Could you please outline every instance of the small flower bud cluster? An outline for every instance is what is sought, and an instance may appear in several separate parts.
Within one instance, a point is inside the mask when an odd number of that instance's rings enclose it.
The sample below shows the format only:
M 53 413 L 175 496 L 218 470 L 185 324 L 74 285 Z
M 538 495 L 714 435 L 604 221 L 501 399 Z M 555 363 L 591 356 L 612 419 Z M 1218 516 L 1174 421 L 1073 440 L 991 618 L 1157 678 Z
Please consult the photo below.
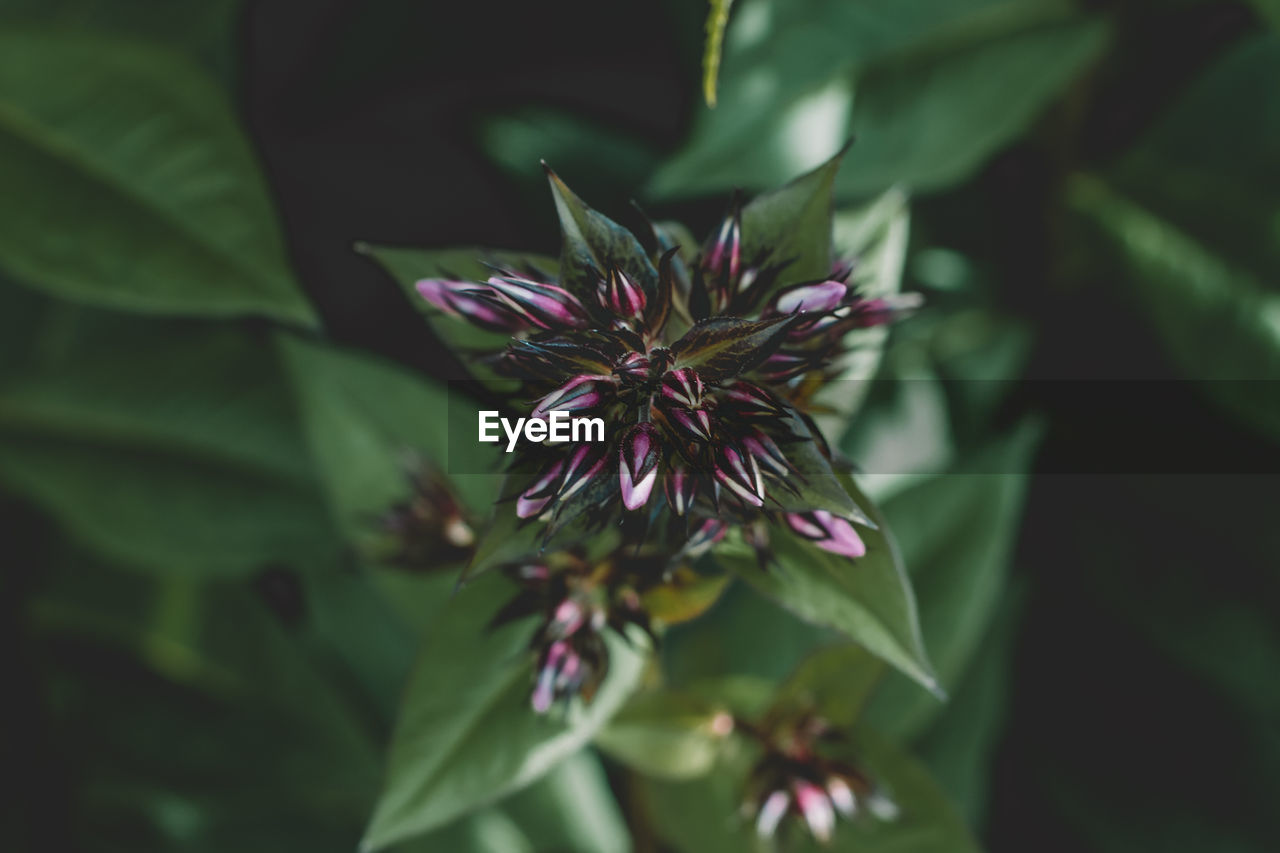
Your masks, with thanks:
M 828 843 L 835 831 L 837 816 L 852 819 L 865 812 L 880 820 L 891 820 L 897 817 L 897 807 L 884 793 L 878 790 L 867 775 L 851 762 L 828 757 L 820 751 L 820 742 L 840 739 L 820 719 L 808 716 L 764 732 L 753 730 L 765 742 L 766 754 L 753 770 L 748 782 L 749 795 L 744 807 L 760 837 L 774 837 L 786 816 L 794 816 L 818 842 Z
M 465 560 L 472 554 L 476 541 L 476 535 L 472 524 L 443 475 L 420 460 L 409 462 L 407 477 L 411 489 L 408 498 L 387 511 L 380 520 L 379 527 L 393 539 L 393 551 L 386 559 L 390 564 L 411 570 L 428 570 Z
M 547 713 L 553 706 L 579 696 L 589 703 L 608 670 L 610 656 L 603 636 L 608 629 L 626 639 L 631 625 L 655 639 L 648 615 L 641 604 L 638 588 L 662 583 L 665 561 L 643 556 L 617 553 L 592 561 L 577 549 L 551 552 L 538 561 L 507 566 L 507 574 L 518 582 L 522 590 L 493 618 L 493 627 L 534 613 L 542 616 L 529 644 L 535 659 L 534 684 L 529 701 L 535 713 Z

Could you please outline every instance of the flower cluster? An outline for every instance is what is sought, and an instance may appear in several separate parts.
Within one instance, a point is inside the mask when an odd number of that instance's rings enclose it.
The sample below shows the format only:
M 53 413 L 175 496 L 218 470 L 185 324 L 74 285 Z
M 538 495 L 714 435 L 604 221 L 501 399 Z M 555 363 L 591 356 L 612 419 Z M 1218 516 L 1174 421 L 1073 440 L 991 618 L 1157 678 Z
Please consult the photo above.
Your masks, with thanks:
M 595 530 L 621 518 L 631 529 L 668 531 L 672 541 L 708 541 L 723 535 L 724 526 L 764 517 L 783 519 L 794 531 L 835 553 L 857 558 L 865 550 L 852 524 L 805 494 L 814 477 L 830 476 L 829 452 L 808 414 L 813 391 L 834 373 L 850 331 L 888 322 L 911 305 L 910 300 L 865 299 L 849 281 L 852 264 L 829 260 L 826 276 L 792 283 L 784 275 L 792 259 L 744 233 L 742 209 L 736 206 L 699 251 L 680 250 L 665 230 L 654 226 L 651 253 L 625 230 L 584 206 L 553 176 L 559 204 L 573 207 L 600 232 L 593 244 L 568 230 L 559 276 L 530 263 L 516 268 L 497 266 L 484 282 L 434 278 L 416 282 L 422 297 L 445 313 L 512 336 L 509 346 L 489 358 L 496 371 L 522 383 L 514 400 L 532 400 L 531 418 L 546 418 L 553 409 L 603 419 L 608 430 L 606 443 L 528 446 L 518 457 L 510 496 L 519 519 L 544 523 L 549 535 L 571 520 Z
M 476 536 L 473 525 L 442 472 L 415 457 L 406 463 L 406 474 L 410 487 L 409 497 L 386 512 L 379 520 L 380 529 L 392 538 L 394 550 L 385 558 L 388 563 L 409 570 L 426 570 L 467 560 L 474 551 Z
M 645 590 L 664 583 L 666 559 L 619 550 L 603 558 L 591 559 L 581 548 L 551 552 L 536 561 L 508 565 L 506 573 L 520 585 L 521 591 L 493 618 L 493 627 L 536 613 L 542 618 L 529 644 L 536 661 L 531 704 L 536 713 L 545 713 L 556 703 L 580 695 L 589 702 L 608 670 L 609 656 L 603 633 L 608 629 L 628 640 L 628 626 L 634 626 L 656 641 L 641 595 Z
M 835 829 L 837 815 L 852 819 L 863 810 L 882 820 L 892 820 L 899 814 L 896 805 L 875 787 L 868 775 L 851 762 L 822 755 L 821 746 L 842 740 L 839 735 L 817 716 L 806 715 L 781 725 L 773 725 L 766 732 L 754 731 L 765 747 L 765 754 L 751 773 L 744 810 L 753 820 L 758 834 L 765 838 L 774 836 L 784 818 L 791 815 L 803 821 L 814 838 L 821 842 L 829 841 Z

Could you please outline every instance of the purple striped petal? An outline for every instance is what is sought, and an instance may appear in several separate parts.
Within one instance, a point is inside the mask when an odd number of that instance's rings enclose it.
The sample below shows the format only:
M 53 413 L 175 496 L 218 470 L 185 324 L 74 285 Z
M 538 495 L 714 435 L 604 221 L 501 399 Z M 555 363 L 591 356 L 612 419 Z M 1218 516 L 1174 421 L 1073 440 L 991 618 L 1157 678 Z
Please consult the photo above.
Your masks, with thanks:
M 830 839 L 835 823 L 835 816 L 830 799 L 822 788 L 806 780 L 797 780 L 793 786 L 797 806 L 809 827 L 811 833 L 818 840 L 825 843 Z
M 772 308 L 776 313 L 789 314 L 801 311 L 812 313 L 824 313 L 832 310 L 841 305 L 849 291 L 848 285 L 838 281 L 830 280 L 824 282 L 803 284 L 787 288 L 779 293 L 773 302 Z

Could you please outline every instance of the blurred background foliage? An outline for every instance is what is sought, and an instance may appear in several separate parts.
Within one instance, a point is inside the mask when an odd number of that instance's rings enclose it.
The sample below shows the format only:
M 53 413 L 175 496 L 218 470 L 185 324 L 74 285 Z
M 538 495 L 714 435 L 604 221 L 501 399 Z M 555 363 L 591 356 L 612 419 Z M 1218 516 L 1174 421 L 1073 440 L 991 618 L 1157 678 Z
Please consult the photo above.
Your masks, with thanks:
M 446 604 L 451 575 L 409 576 L 366 560 L 367 517 L 403 496 L 394 447 L 443 456 L 439 392 L 416 377 L 462 375 L 458 355 L 426 332 L 413 305 L 353 244 L 505 247 L 543 252 L 558 244 L 538 158 L 549 160 L 593 205 L 627 222 L 627 200 L 707 231 L 733 188 L 766 189 L 812 167 L 855 136 L 836 188 L 841 207 L 899 200 L 867 256 L 929 306 L 894 332 L 872 395 L 840 438 L 896 531 L 915 582 L 926 641 L 951 700 L 944 706 L 894 674 L 870 697 L 865 719 L 916 754 L 941 791 L 907 764 L 901 784 L 943 797 L 990 851 L 1273 851 L 1280 846 L 1280 535 L 1275 524 L 1279 387 L 1280 366 L 1280 9 L 1273 0 L 739 0 L 730 11 L 714 111 L 699 100 L 706 6 L 694 2 L 491 5 L 335 0 L 5 0 L 0 3 L 0 511 L 5 537 L 1 632 L 10 659 L 4 746 L 6 850 L 352 850 L 380 786 L 385 746 L 420 634 Z M 588 749 L 530 788 L 398 850 L 705 850 L 719 791 L 645 782 Z M 739 583 L 702 619 L 672 632 L 662 653 L 672 685 L 727 675 L 778 682 L 833 636 L 801 623 Z M 1244 465 L 1225 473 L 1062 472 L 1061 460 L 1110 444 L 1230 447 Z M 1172 409 L 1113 424 L 1073 405 L 1060 380 L 1177 380 Z M 898 837 L 894 850 L 948 850 L 937 839 Z M 890 849 L 853 832 L 840 849 Z M 483 506 L 486 483 L 463 480 L 467 496 Z

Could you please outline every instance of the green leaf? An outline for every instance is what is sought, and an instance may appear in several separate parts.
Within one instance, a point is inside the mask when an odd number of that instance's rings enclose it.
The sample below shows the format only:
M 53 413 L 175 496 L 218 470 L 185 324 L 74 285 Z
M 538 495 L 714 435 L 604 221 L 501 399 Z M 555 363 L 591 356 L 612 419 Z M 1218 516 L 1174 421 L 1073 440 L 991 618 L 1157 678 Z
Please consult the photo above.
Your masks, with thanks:
M 822 648 L 809 655 L 779 689 L 775 698 L 775 706 L 805 711 L 814 710 L 825 720 L 837 728 L 849 728 L 857 719 L 884 671 L 884 665 L 861 646 L 843 644 Z
M 392 742 L 387 780 L 362 846 L 371 851 L 442 825 L 458 815 L 489 803 L 536 780 L 569 755 L 581 748 L 621 705 L 639 678 L 644 658 L 626 642 L 609 634 L 610 672 L 591 704 L 574 702 L 564 714 L 535 715 L 529 707 L 531 676 L 527 645 L 531 625 L 522 621 L 488 632 L 484 626 L 515 590 L 504 579 L 491 574 L 464 588 L 428 632 L 406 694 Z
M 863 207 L 837 213 L 834 222 L 834 243 L 840 256 L 856 260 L 856 265 L 849 281 L 865 299 L 891 296 L 900 292 L 910 230 L 910 218 L 907 194 L 894 187 Z M 872 378 L 878 369 L 890 331 L 886 326 L 851 331 L 846 335 L 845 344 L 849 351 L 835 380 L 828 383 L 820 399 L 833 412 L 816 416 L 816 422 L 825 435 L 839 436 L 852 421 L 865 399 Z
M 762 362 L 777 349 L 794 318 L 791 314 L 762 320 L 751 320 L 734 317 L 713 317 L 697 322 L 671 349 L 675 367 L 695 369 L 704 382 L 715 383 L 746 373 Z
M 1107 33 L 1101 21 L 1073 14 L 1070 4 L 1056 0 L 916 0 L 894 3 L 851 0 L 847 2 L 743 0 L 736 7 L 726 37 L 719 106 L 699 113 L 688 144 L 655 176 L 648 189 L 653 196 L 671 198 L 719 192 L 735 186 L 762 188 L 815 165 L 851 136 L 858 141 L 835 187 L 839 197 L 853 199 L 903 184 L 914 190 L 939 188 L 959 182 L 1018 134 L 1100 53 Z
M 765 569 L 760 568 L 753 550 L 739 542 L 716 549 L 716 558 L 748 582 L 808 622 L 835 628 L 935 693 L 940 691 L 924 649 L 913 594 L 896 546 L 873 509 L 872 517 L 880 526 L 878 530 L 859 529 L 859 533 L 867 547 L 867 555 L 855 561 L 829 553 L 775 524 L 770 530 L 770 543 L 776 559 Z M 856 502 L 871 509 L 873 504 L 853 486 Z
M 1247 271 L 1235 267 L 1227 258 L 1095 179 L 1080 178 L 1072 184 L 1071 204 L 1098 225 L 1122 256 L 1132 274 L 1132 284 L 1171 356 L 1188 376 L 1200 381 L 1203 392 L 1238 418 L 1280 436 L 1280 399 L 1271 382 L 1238 380 L 1270 380 L 1280 374 L 1280 295 Z
M 946 709 L 915 744 L 915 750 L 921 761 L 929 767 L 940 787 L 946 791 L 971 826 L 980 829 L 986 814 L 995 754 L 1005 733 L 1013 658 L 1018 636 L 1018 597 L 1006 594 L 964 678 L 952 694 Z
M 1009 585 L 1012 554 L 1019 528 L 1031 457 L 1042 432 L 1037 423 L 1027 422 L 967 458 L 946 473 L 915 486 L 894 497 L 883 507 L 901 544 L 919 605 L 919 618 L 926 646 L 931 650 L 941 686 L 949 692 L 961 683 Z M 890 679 L 878 692 L 868 711 L 868 720 L 878 728 L 906 741 L 919 735 L 943 709 L 904 679 Z
M 750 259 L 768 253 L 770 263 L 788 262 L 772 285 L 774 289 L 793 283 L 825 278 L 832 269 L 832 242 L 833 188 L 845 151 L 843 147 L 826 162 L 782 187 L 756 196 L 741 211 L 743 257 Z M 767 299 L 768 291 L 760 297 Z
M 629 231 L 587 205 L 553 172 L 546 168 L 563 235 L 560 272 L 560 284 L 584 300 L 593 300 L 600 274 L 611 268 L 618 268 L 643 288 L 651 299 L 656 293 L 658 277 L 656 270 L 636 237 Z
M 282 618 L 253 586 L 238 580 L 146 576 L 76 553 L 59 552 L 26 601 L 23 620 L 46 673 L 62 700 L 50 706 L 51 723 L 78 743 L 71 766 L 90 783 L 75 786 L 83 811 L 78 829 L 105 849 L 134 849 L 142 837 L 155 846 L 207 851 L 232 848 L 262 853 L 299 843 L 321 850 L 340 839 L 353 846 L 378 784 L 379 755 L 359 693 L 334 676 L 330 660 L 317 650 L 304 608 L 297 617 Z
M 131 42 L 84 35 L 10 32 L 0 38 L 0 183 L 7 188 L 0 201 L 0 265 L 21 282 L 70 299 L 146 313 L 224 316 L 255 314 L 313 327 L 317 318 L 292 278 L 269 200 L 251 150 L 219 88 L 180 56 Z
M 632 848 L 630 834 L 599 759 L 588 750 L 581 750 L 560 763 L 538 782 L 504 801 L 502 807 L 529 837 L 534 849 L 567 853 L 628 853 Z M 490 847 L 489 851 L 506 849 Z
M 706 38 L 703 56 L 703 95 L 708 107 L 715 107 L 717 99 L 717 83 L 725 33 L 733 0 L 711 0 L 705 27 Z
M 405 457 L 416 454 L 436 465 L 442 472 L 451 467 L 449 480 L 476 510 L 492 505 L 497 493 L 498 474 L 468 473 L 499 469 L 490 447 L 458 437 L 449 443 L 448 414 L 451 405 L 463 406 L 461 399 L 450 400 L 444 389 L 395 366 L 361 354 L 284 336 L 277 341 L 297 391 L 309 444 L 317 460 L 337 519 L 351 540 L 373 547 L 378 536 L 373 521 L 409 494 Z
M 724 714 L 724 706 L 704 696 L 665 689 L 653 689 L 636 695 L 596 736 L 596 744 L 612 758 L 646 775 L 674 779 L 694 777 L 709 772 L 715 763 L 727 732 L 715 730 L 719 715 Z
M 306 455 L 289 390 L 270 345 L 237 329 L 186 322 L 161 322 L 62 307 L 48 315 L 29 368 L 0 385 L 0 480 L 56 517 L 76 538 L 120 562 L 160 572 L 239 573 L 277 562 L 303 569 L 332 564 L 340 551 Z

